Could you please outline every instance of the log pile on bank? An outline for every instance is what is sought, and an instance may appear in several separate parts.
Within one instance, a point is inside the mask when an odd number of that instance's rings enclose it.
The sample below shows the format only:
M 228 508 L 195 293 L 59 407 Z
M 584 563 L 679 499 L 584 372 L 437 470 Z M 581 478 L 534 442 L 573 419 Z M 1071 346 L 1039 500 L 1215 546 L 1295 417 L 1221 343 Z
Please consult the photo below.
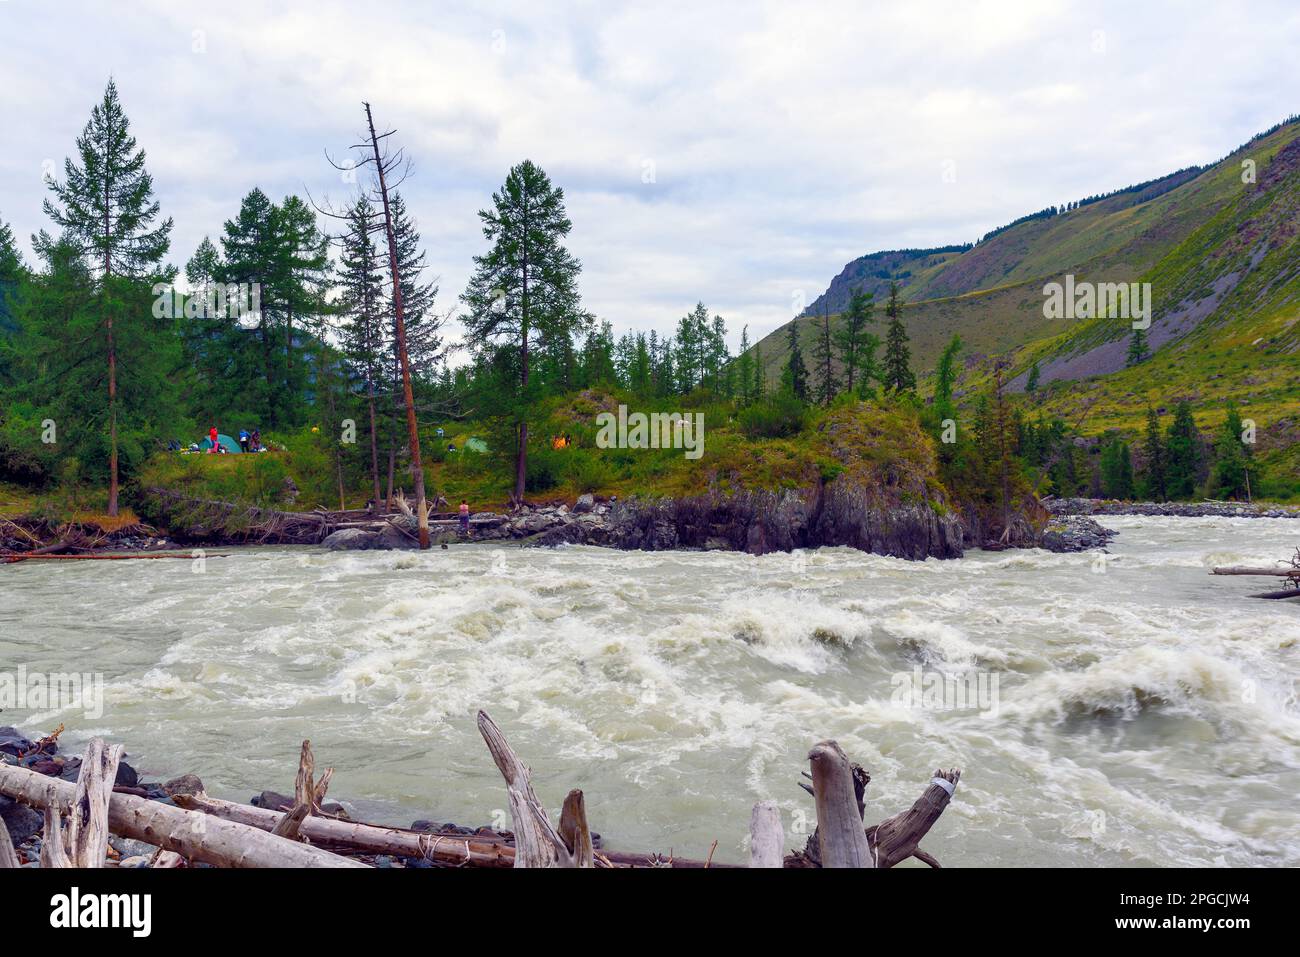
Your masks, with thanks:
M 208 797 L 199 779 L 189 774 L 160 785 L 142 783 L 123 761 L 123 747 L 92 738 L 81 758 L 64 759 L 58 752 L 59 730 L 35 743 L 11 729 L 0 729 L 0 869 L 27 866 L 56 867 L 458 867 L 703 868 L 732 866 L 712 861 L 716 840 L 702 858 L 682 858 L 670 852 L 633 853 L 607 849 L 591 825 L 585 794 L 572 789 L 554 820 L 533 791 L 530 772 L 494 721 L 480 710 L 476 721 L 489 753 L 503 777 L 513 828 L 501 831 L 417 822 L 411 829 L 354 822 L 341 805 L 325 801 L 333 769 L 317 774 L 310 742 L 303 742 L 293 796 L 263 792 L 255 804 L 245 805 Z M 891 867 L 912 856 L 934 868 L 939 861 L 918 846 L 950 802 L 961 772 L 937 771 L 913 807 L 876 825 L 865 827 L 867 774 L 833 741 L 823 741 L 811 749 L 804 787 L 814 800 L 817 826 L 802 848 L 787 852 L 779 811 L 771 800 L 755 804 L 750 820 L 750 867 Z

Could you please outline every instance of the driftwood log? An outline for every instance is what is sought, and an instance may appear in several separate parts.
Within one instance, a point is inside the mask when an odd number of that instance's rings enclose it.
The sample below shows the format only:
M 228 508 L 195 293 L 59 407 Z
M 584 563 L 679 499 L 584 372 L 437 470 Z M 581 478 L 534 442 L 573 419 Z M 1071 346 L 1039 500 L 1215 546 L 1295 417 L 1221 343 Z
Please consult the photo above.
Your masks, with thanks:
M 936 771 L 929 785 L 910 809 L 864 830 L 865 791 L 871 777 L 863 768 L 850 762 L 840 746 L 834 741 L 823 741 L 809 752 L 812 785 L 799 785 L 814 795 L 817 811 L 817 826 L 802 850 L 787 856 L 784 863 L 788 867 L 855 867 L 890 868 L 912 856 L 933 868 L 941 867 L 937 859 L 920 848 L 919 844 L 949 804 L 960 776 L 958 769 Z
M 174 807 L 112 788 L 122 750 L 95 739 L 88 745 L 76 785 L 20 767 L 0 764 L 0 793 L 43 810 L 45 817 L 42 867 L 102 866 L 110 832 L 158 846 L 149 867 L 180 867 L 191 861 L 229 867 L 333 867 L 366 866 L 341 855 L 383 855 L 426 860 L 445 866 L 530 867 L 731 867 L 711 864 L 714 844 L 704 862 L 664 855 L 596 851 L 583 792 L 575 789 L 567 794 L 556 827 L 532 789 L 530 773 L 490 716 L 480 710 L 477 725 L 505 781 L 514 833 L 410 830 L 342 820 L 320 811 L 333 769 L 314 780 L 315 763 L 309 740 L 302 743 L 293 804 L 282 811 L 208 798 L 196 778 L 190 788 L 169 788 Z M 784 835 L 776 803 L 764 800 L 753 807 L 750 825 L 750 867 L 892 867 L 911 856 L 935 868 L 939 861 L 918 846 L 950 801 L 961 772 L 940 770 L 911 808 L 872 827 L 864 829 L 865 791 L 871 777 L 850 759 L 835 741 L 822 741 L 809 752 L 811 785 L 800 784 L 815 797 L 817 825 L 804 850 L 783 858 Z M 0 868 L 18 866 L 7 832 L 0 823 Z M 61 820 L 66 809 L 69 819 L 66 832 Z
M 750 836 L 750 868 L 779 868 L 783 867 L 784 835 L 779 810 L 774 801 L 761 801 L 754 805 L 751 815 Z
M 217 819 L 140 797 L 109 792 L 104 840 L 108 832 L 140 840 L 195 861 L 226 867 L 361 867 L 365 864 L 233 822 Z M 49 826 L 52 817 L 56 817 L 64 807 L 72 805 L 75 820 L 82 787 L 23 768 L 0 764 L 0 793 L 47 812 L 47 836 L 41 855 L 52 840 L 62 844 L 62 828 Z M 89 818 L 78 832 L 79 837 L 93 824 Z M 89 797 L 89 784 L 84 791 Z
M 586 847 L 576 850 L 569 846 L 551 824 L 548 816 L 532 788 L 530 771 L 521 761 L 506 740 L 500 729 L 486 712 L 479 710 L 477 717 L 478 728 L 497 766 L 506 781 L 508 806 L 514 823 L 515 851 L 514 866 L 522 868 L 593 867 L 590 835 L 587 826 L 581 791 L 575 792 L 577 800 L 566 801 L 566 807 L 570 807 L 570 833 L 585 835 Z
M 0 869 L 15 869 L 21 866 L 17 857 L 12 840 L 4 821 L 0 818 Z
M 1300 548 L 1297 548 L 1295 556 L 1288 560 L 1288 566 L 1267 568 L 1227 567 L 1214 567 L 1210 574 L 1229 576 L 1258 576 L 1284 578 L 1286 582 L 1286 588 L 1251 595 L 1252 598 L 1276 600 L 1284 600 L 1300 598 Z

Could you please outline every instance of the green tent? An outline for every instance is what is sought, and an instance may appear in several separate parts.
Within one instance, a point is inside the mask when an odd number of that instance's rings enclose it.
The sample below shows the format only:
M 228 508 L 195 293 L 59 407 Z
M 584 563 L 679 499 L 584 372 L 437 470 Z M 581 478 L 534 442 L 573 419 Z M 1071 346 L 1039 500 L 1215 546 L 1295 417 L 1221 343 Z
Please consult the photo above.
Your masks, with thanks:
M 227 453 L 240 453 L 243 451 L 238 442 L 233 438 L 227 435 L 218 433 L 218 441 Z M 205 438 L 201 444 L 201 448 L 206 452 L 212 448 L 212 444 L 209 438 Z
M 465 450 L 480 453 L 484 453 L 488 451 L 488 447 L 486 443 L 483 439 L 476 437 L 471 437 L 465 441 Z

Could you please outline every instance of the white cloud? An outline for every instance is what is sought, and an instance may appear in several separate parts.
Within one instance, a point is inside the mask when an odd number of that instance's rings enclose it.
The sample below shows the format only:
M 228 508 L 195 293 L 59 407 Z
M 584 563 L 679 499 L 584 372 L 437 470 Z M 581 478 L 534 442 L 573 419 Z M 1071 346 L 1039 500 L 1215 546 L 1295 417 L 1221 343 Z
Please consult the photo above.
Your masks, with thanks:
M 0 155 L 0 214 L 23 238 L 43 226 L 41 162 L 66 156 L 110 72 L 116 77 L 165 211 L 176 219 L 172 259 L 182 264 L 205 233 L 216 237 L 248 188 L 343 198 L 347 190 L 323 154 L 340 156 L 364 126 L 359 102 L 371 100 L 381 125 L 395 127 L 416 168 L 405 192 L 421 225 L 446 308 L 463 287 L 482 241 L 476 214 L 512 164 L 529 156 L 566 189 L 588 306 L 620 327 L 668 329 L 699 298 L 756 338 L 788 318 L 796 289 L 815 295 L 849 258 L 877 249 L 960 242 L 1032 210 L 1212 160 L 1295 109 L 1300 16 L 1285 2 L 1238 5 L 1035 3 L 819 3 L 491 4 L 458 11 L 419 3 L 359 4 L 338 0 L 269 10 L 261 3 L 101 5 L 73 0 L 55 8 L 14 0 L 0 4 L 0 103 L 6 119 L 6 144 Z

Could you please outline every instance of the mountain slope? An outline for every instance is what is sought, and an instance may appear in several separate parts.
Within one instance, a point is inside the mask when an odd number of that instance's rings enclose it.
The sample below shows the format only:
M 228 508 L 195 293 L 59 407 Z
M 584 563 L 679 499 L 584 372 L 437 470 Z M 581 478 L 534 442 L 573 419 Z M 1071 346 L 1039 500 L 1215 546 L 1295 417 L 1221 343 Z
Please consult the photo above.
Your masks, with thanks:
M 1020 376 L 1038 360 L 1042 383 L 1123 374 L 1129 326 L 1121 321 L 1046 319 L 1042 285 L 1071 273 L 1082 282 L 1151 282 L 1155 316 L 1150 336 L 1157 355 L 1145 366 L 1162 369 L 1161 386 L 1183 388 L 1198 374 L 1216 375 L 1214 394 L 1247 397 L 1262 381 L 1274 382 L 1281 402 L 1298 394 L 1285 371 L 1295 365 L 1297 231 L 1300 181 L 1300 121 L 1293 119 L 1257 137 L 1212 167 L 1184 171 L 1050 215 L 1038 214 L 999 230 L 963 252 L 914 251 L 909 258 L 864 257 L 850 264 L 828 291 L 828 303 L 848 294 L 847 279 L 871 268 L 909 270 L 902 316 L 912 342 L 914 367 L 928 374 L 945 342 L 960 333 L 968 357 L 1009 353 Z M 769 380 L 775 381 L 786 358 L 788 325 L 759 343 Z M 795 320 L 807 356 L 821 298 L 807 316 Z M 1244 184 L 1242 162 L 1254 161 L 1257 182 Z M 1228 351 L 1244 346 L 1249 351 L 1228 361 Z

